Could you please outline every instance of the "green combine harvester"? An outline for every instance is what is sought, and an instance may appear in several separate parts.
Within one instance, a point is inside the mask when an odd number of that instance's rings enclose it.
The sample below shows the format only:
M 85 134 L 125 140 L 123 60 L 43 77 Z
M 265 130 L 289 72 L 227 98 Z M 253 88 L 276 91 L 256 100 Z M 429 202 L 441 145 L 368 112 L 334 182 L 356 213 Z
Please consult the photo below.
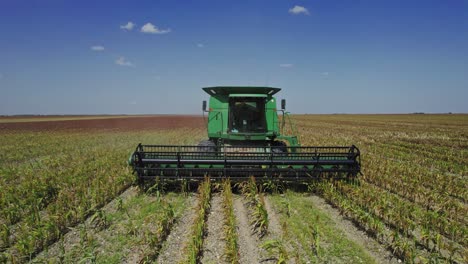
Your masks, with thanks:
M 277 109 L 275 94 L 281 90 L 280 88 L 266 87 L 233 87 L 221 86 L 202 88 L 210 95 L 209 108 L 203 100 L 203 113 L 208 112 L 207 125 L 208 139 L 202 141 L 196 146 L 145 145 L 139 144 L 134 152 L 130 155 L 129 163 L 134 169 L 140 182 L 158 178 L 164 180 L 200 180 L 208 176 L 213 180 L 220 180 L 228 178 L 232 181 L 242 181 L 252 176 L 256 177 L 257 181 L 270 180 L 301 182 L 324 179 L 351 179 L 357 176 L 360 171 L 360 150 L 355 146 L 301 146 L 296 135 L 286 135 L 282 132 L 288 130 L 294 133 L 295 129 L 288 114 L 285 110 L 286 101 L 281 99 L 281 110 Z M 281 112 L 281 118 L 277 115 Z

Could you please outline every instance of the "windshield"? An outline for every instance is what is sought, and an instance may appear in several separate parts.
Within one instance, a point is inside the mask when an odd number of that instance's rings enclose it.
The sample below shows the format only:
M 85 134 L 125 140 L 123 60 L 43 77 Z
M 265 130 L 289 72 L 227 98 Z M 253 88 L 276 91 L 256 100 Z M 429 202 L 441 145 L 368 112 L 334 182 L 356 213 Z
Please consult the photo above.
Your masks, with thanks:
M 266 132 L 265 111 L 265 98 L 231 98 L 230 100 L 229 129 L 231 133 L 262 133 Z

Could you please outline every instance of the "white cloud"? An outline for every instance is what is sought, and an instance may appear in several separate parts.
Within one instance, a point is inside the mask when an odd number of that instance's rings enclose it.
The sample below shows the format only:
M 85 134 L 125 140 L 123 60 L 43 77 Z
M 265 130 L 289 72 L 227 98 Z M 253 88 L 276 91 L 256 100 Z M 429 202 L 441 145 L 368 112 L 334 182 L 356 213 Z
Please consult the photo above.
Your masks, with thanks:
M 199 48 L 203 48 L 204 46 L 204 44 L 200 43 L 198 43 L 197 46 Z
M 126 60 L 124 56 L 123 58 L 122 56 L 118 58 L 115 62 L 115 64 L 122 66 L 134 67 L 136 66 L 132 63 Z
M 287 63 L 283 63 L 285 64 L 281 64 L 278 66 L 285 68 L 289 68 L 293 67 L 293 64 Z
M 102 46 L 98 45 L 96 46 L 92 46 L 91 49 L 93 51 L 103 51 L 106 49 Z
M 296 5 L 296 6 L 292 7 L 294 8 L 289 9 L 289 13 L 296 15 L 301 14 L 309 15 L 309 12 L 305 7 Z
M 150 23 L 148 23 L 143 26 L 142 25 L 141 31 L 142 33 L 153 34 L 163 34 L 171 32 L 171 29 L 161 29 L 154 25 Z
M 120 29 L 128 31 L 130 31 L 134 28 L 136 24 L 133 24 L 135 23 L 129 21 L 126 25 L 122 25 L 121 24 Z

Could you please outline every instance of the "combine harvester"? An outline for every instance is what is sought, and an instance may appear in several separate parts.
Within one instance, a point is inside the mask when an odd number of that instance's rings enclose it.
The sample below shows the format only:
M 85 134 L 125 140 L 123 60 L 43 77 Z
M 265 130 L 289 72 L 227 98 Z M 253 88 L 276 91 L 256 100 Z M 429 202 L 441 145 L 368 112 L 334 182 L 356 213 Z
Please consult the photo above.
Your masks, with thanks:
M 139 144 L 136 149 L 130 156 L 129 163 L 134 169 L 140 182 L 158 178 L 162 180 L 200 180 L 208 176 L 213 180 L 221 180 L 228 177 L 232 181 L 243 181 L 254 175 L 257 181 L 270 180 L 301 182 L 322 179 L 354 179 L 360 171 L 360 152 L 356 146 L 301 146 L 296 135 L 284 135 L 287 120 L 289 130 L 294 134 L 294 126 L 285 109 L 286 101 L 281 99 L 281 110 L 277 110 L 275 94 L 281 90 L 280 88 L 264 87 L 227 87 L 223 86 L 202 88 L 210 95 L 209 108 L 203 100 L 203 113 L 208 112 L 207 128 L 208 132 L 208 140 L 202 141 L 196 146 L 143 145 Z M 278 118 L 278 112 L 282 113 L 282 118 Z

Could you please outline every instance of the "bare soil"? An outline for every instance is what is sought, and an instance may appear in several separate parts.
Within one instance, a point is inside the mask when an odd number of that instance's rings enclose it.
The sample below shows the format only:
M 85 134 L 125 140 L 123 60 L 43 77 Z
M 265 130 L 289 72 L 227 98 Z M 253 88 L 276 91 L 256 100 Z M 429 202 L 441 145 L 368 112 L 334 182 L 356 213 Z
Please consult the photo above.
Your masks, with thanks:
M 202 116 L 178 115 L 161 115 L 159 116 L 123 117 L 118 117 L 94 119 L 65 120 L 57 121 L 25 122 L 20 122 L 0 123 L 0 131 L 42 131 L 65 130 L 76 130 L 85 131 L 89 130 L 93 131 L 98 130 L 119 130 L 124 131 L 141 130 L 164 129 L 170 129 L 187 127 L 194 128 L 200 128 L 204 127 L 204 122 Z
M 281 227 L 280 221 L 268 198 L 266 195 L 264 199 L 265 203 L 265 207 L 268 213 L 269 221 L 269 232 L 273 235 L 277 237 L 280 237 L 282 232 Z
M 223 210 L 223 204 L 222 197 L 220 193 L 214 193 L 210 202 L 211 206 L 207 221 L 207 232 L 203 242 L 203 255 L 201 261 L 203 263 L 209 264 L 213 263 L 228 263 L 226 259 L 224 254 L 226 246 L 224 234 L 224 226 L 225 220 Z
M 240 263 L 244 264 L 253 263 L 260 263 L 261 259 L 260 250 L 260 241 L 256 235 L 253 232 L 248 216 L 248 211 L 245 205 L 242 197 L 238 195 L 233 195 L 233 201 L 234 211 L 236 216 L 236 220 L 238 236 Z
M 346 234 L 347 238 L 353 241 L 362 247 L 374 258 L 377 263 L 400 263 L 401 261 L 394 257 L 392 253 L 389 251 L 382 245 L 369 236 L 363 231 L 359 229 L 350 221 L 346 219 L 340 214 L 338 210 L 334 208 L 330 205 L 322 198 L 313 194 L 312 196 L 307 197 L 315 207 L 321 210 L 330 216 L 336 222 L 336 227 L 340 229 Z
M 184 253 L 184 249 L 188 243 L 190 238 L 191 231 L 191 227 L 193 223 L 196 216 L 196 208 L 197 198 L 194 194 L 193 196 L 189 198 L 190 203 L 185 211 L 178 220 L 171 232 L 168 236 L 166 241 L 163 246 L 156 262 L 157 263 L 161 264 L 182 263 L 185 257 Z

